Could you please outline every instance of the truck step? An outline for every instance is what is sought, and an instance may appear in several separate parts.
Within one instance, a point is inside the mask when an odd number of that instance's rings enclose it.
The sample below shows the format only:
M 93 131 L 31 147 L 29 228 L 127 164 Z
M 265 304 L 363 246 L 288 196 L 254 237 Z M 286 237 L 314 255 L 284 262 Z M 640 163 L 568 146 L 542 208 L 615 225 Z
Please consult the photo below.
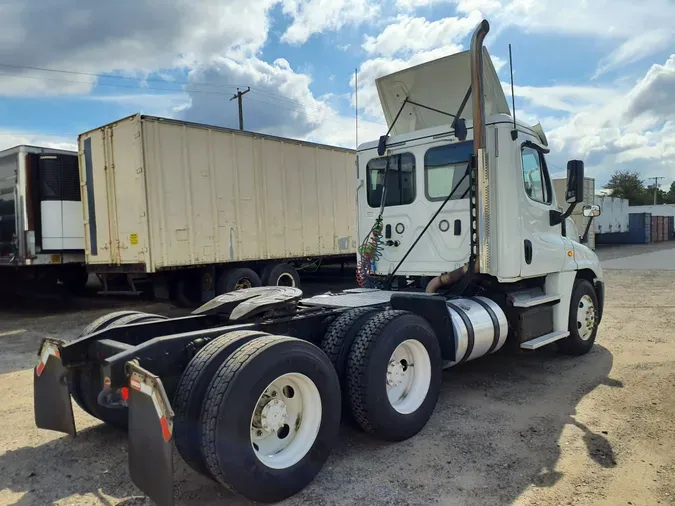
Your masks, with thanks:
M 521 343 L 520 346 L 522 349 L 533 350 L 537 349 L 554 342 L 569 336 L 569 331 L 556 331 L 550 333 L 528 341 Z
M 530 297 L 514 297 L 513 306 L 519 308 L 529 308 L 549 303 L 556 303 L 560 301 L 560 296 L 556 295 L 540 295 L 542 296 Z

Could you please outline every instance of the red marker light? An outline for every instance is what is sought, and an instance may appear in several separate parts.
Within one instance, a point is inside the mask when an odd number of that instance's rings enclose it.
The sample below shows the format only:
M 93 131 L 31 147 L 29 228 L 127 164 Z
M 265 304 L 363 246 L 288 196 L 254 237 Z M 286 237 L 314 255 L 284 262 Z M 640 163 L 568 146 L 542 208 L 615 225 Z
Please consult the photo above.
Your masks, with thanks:
M 120 394 L 123 400 L 127 401 L 129 397 L 129 391 L 128 387 L 122 387 L 120 390 Z

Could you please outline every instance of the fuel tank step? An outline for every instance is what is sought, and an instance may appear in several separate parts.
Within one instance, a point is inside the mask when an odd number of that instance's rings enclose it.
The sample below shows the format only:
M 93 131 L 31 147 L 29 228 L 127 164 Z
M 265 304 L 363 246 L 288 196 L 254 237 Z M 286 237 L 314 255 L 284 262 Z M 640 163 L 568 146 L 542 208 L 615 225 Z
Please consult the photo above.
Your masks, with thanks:
M 520 344 L 520 348 L 530 350 L 534 350 L 542 347 L 559 340 L 565 338 L 569 336 L 569 331 L 556 331 L 550 333 L 528 341 L 524 342 Z

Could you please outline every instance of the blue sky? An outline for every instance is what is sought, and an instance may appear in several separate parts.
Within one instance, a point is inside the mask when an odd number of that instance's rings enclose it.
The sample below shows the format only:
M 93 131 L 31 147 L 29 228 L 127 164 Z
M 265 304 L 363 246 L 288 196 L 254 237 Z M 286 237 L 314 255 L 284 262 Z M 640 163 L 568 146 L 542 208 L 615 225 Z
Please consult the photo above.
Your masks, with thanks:
M 375 139 L 386 130 L 374 84 L 375 77 L 467 48 L 471 31 L 483 17 L 492 23 L 486 43 L 504 85 L 508 80 L 508 43 L 513 45 L 518 117 L 532 123 L 541 122 L 551 142 L 550 162 L 559 170 L 570 157 L 586 160 L 587 172 L 601 187 L 615 168 L 636 170 L 645 176 L 664 175 L 664 187 L 675 179 L 675 3 L 670 0 L 566 0 L 260 0 L 204 0 L 191 6 L 182 0 L 167 0 L 160 10 L 152 0 L 121 0 L 108 4 L 66 0 L 53 4 L 21 0 L 6 0 L 0 18 L 0 149 L 26 142 L 72 148 L 79 133 L 137 112 L 226 126 L 237 127 L 236 101 L 229 101 L 237 86 L 252 87 L 244 99 L 246 129 L 354 147 L 354 69 L 359 69 L 359 142 Z

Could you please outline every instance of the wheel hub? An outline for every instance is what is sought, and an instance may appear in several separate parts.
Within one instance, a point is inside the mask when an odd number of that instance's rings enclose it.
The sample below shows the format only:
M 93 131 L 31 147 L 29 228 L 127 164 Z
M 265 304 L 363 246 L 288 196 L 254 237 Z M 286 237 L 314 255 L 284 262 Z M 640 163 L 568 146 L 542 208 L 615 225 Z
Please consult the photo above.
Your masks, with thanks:
M 401 385 L 405 379 L 406 371 L 401 361 L 390 361 L 387 372 L 387 385 L 391 387 L 396 387 Z
M 277 431 L 285 424 L 287 416 L 287 408 L 284 402 L 278 399 L 273 399 L 266 404 L 261 413 L 261 424 L 264 430 L 270 432 Z

